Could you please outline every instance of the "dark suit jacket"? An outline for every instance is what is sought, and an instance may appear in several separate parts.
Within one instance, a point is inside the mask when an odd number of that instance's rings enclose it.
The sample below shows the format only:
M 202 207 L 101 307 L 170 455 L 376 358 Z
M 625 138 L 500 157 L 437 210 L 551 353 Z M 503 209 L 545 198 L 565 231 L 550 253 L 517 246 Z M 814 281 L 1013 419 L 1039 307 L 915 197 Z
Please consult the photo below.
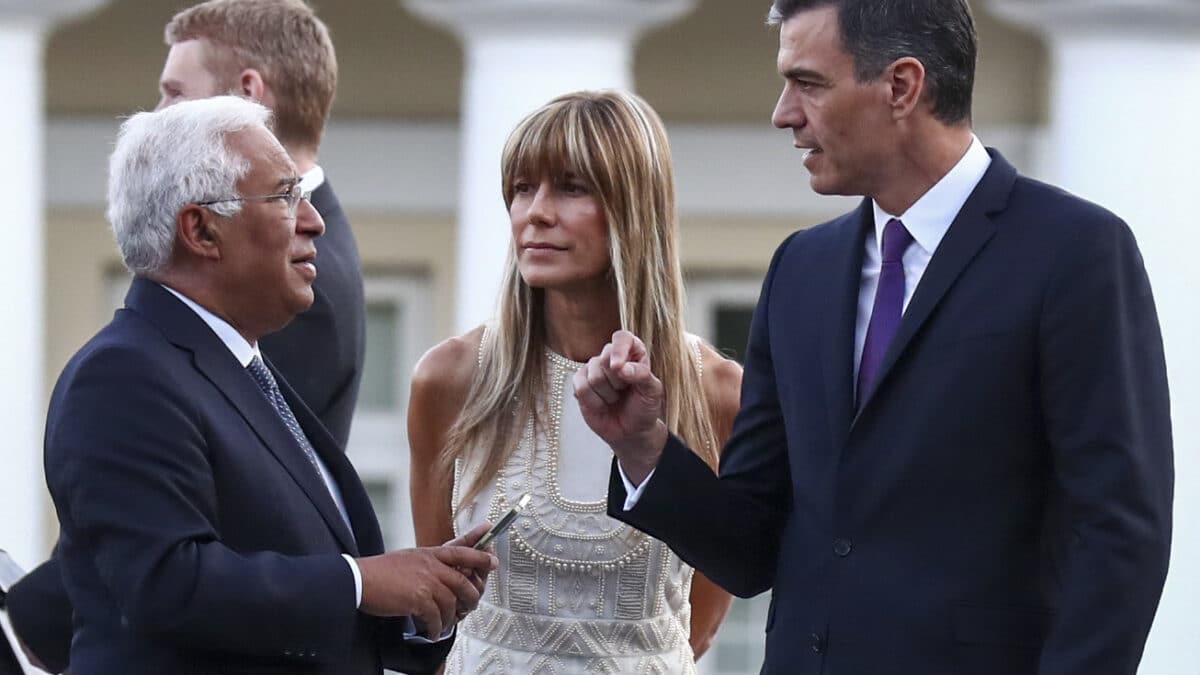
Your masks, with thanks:
M 365 345 L 365 308 L 360 260 L 353 233 L 328 179 L 312 193 L 312 203 L 326 223 L 325 234 L 316 239 L 318 273 L 314 286 L 314 305 L 278 332 L 260 339 L 260 348 L 344 450 L 347 444 L 362 373 Z M 53 558 L 33 570 L 11 590 L 11 618 L 19 634 L 47 666 L 58 672 L 67 667 L 71 635 L 71 606 L 61 582 L 59 563 Z
M 123 310 L 67 364 L 50 401 L 45 444 L 47 481 L 61 522 L 60 552 L 62 576 L 75 611 L 70 670 L 74 675 L 192 673 L 311 673 L 376 675 L 383 668 L 426 670 L 436 667 L 450 643 L 409 648 L 400 637 L 401 621 L 381 621 L 355 610 L 353 576 L 341 553 L 357 556 L 383 552 L 382 536 L 365 491 L 342 450 L 281 377 L 279 383 L 302 428 L 339 485 L 354 531 L 347 529 L 325 485 L 245 369 L 195 313 L 156 283 L 135 279 Z
M 853 398 L 853 349 L 864 237 L 873 229 L 870 201 L 843 217 L 791 236 L 773 256 L 754 317 L 746 357 L 741 409 L 720 464 L 720 479 L 674 438 L 634 510 L 622 512 L 625 493 L 614 466 L 609 512 L 663 540 L 717 583 L 742 597 L 772 589 L 763 673 L 843 675 L 1134 673 L 1161 593 L 1169 554 L 1173 473 L 1166 376 L 1159 326 L 1142 260 L 1128 227 L 1110 212 L 1020 175 L 993 150 L 993 163 L 954 221 L 917 287 L 870 396 L 856 415 Z
M 72 609 L 60 576 L 60 567 L 53 555 L 49 560 L 22 577 L 12 588 L 7 598 L 7 606 L 13 627 L 24 642 L 52 672 L 59 673 L 67 668 L 70 644 Z
M 0 633 L 0 675 L 23 675 L 22 667 L 16 656 L 15 648 L 8 642 L 11 638 L 7 625 Z M 21 574 L 21 570 L 9 568 L 7 554 L 0 548 L 0 619 L 8 619 L 10 613 L 8 605 L 8 593 L 10 586 L 17 580 L 12 576 Z
M 0 641 L 0 675 L 24 675 L 20 665 L 12 651 L 7 641 Z

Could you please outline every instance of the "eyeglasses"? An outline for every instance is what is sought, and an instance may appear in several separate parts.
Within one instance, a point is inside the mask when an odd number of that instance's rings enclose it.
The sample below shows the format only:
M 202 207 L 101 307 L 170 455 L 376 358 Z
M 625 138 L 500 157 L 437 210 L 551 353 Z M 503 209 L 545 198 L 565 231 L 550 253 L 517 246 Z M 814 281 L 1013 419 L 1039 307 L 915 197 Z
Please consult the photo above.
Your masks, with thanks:
M 310 201 L 312 190 L 305 190 L 301 187 L 301 183 L 296 182 L 285 192 L 261 196 L 249 196 L 218 199 L 195 202 L 199 206 L 206 206 L 221 203 L 252 201 L 262 201 L 283 200 L 287 206 L 289 217 L 295 218 L 301 200 Z

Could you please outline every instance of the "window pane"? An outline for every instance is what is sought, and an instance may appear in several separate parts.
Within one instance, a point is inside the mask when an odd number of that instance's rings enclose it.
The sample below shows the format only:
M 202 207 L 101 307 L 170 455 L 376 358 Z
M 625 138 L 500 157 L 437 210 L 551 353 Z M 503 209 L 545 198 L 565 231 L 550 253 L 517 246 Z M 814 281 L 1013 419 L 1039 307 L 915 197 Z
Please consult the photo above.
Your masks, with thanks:
M 765 624 L 771 593 L 764 593 L 750 599 L 735 598 L 729 612 L 719 630 L 713 649 L 717 675 L 752 675 L 760 671 L 765 651 Z
M 750 651 L 745 643 L 733 643 L 731 644 L 722 644 L 717 653 L 717 665 L 719 673 L 738 673 L 753 671 Z
M 390 548 L 389 533 L 394 529 L 390 526 L 396 517 L 393 499 L 393 487 L 390 481 L 380 478 L 375 479 L 365 478 L 363 482 L 370 501 L 380 523 L 385 542 L 385 548 Z
M 379 411 L 393 411 L 399 404 L 400 399 L 397 389 L 397 361 L 400 351 L 399 337 L 397 328 L 401 308 L 393 302 L 368 302 L 366 309 L 366 350 L 364 360 L 364 369 L 358 403 L 358 408 Z
M 716 348 L 727 356 L 733 358 L 739 362 L 743 361 L 754 309 L 754 305 L 721 303 L 715 307 L 715 319 L 716 333 L 714 337 Z
M 727 615 L 726 621 L 734 622 L 740 625 L 745 623 L 749 618 L 750 614 L 749 609 L 750 604 L 739 598 L 735 598 Z

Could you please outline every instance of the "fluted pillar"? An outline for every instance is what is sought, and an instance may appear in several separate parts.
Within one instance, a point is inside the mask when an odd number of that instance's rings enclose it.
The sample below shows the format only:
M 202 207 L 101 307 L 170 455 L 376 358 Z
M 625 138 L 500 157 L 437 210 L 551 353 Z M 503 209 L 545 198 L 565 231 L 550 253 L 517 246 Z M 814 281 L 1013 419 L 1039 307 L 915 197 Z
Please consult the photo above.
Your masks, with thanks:
M 403 5 L 416 14 L 452 30 L 461 40 L 465 55 L 461 117 L 461 166 L 458 213 L 455 330 L 462 333 L 493 314 L 509 240 L 509 223 L 500 192 L 500 157 L 505 139 L 521 117 L 557 95 L 584 88 L 617 87 L 632 88 L 632 63 L 634 39 L 645 29 L 676 18 L 694 6 L 695 0 L 444 0 L 403 0 Z
M 1200 602 L 1200 414 L 1200 303 L 1194 295 L 1200 250 L 1200 222 L 1196 205 L 1200 154 L 1200 4 L 1194 0 L 990 0 L 989 10 L 1045 35 L 1053 61 L 1049 145 L 1045 150 L 1047 178 L 1116 212 L 1131 225 L 1143 253 L 1157 302 L 1166 351 L 1175 441 L 1176 487 L 1173 550 L 1168 581 L 1140 671 L 1150 675 L 1193 674 L 1200 660 L 1200 624 L 1195 615 Z
M 0 108 L 0 128 L 3 132 L 0 184 L 5 188 L 5 224 L 6 284 L 0 296 L 0 315 L 5 322 L 0 334 L 0 424 L 4 437 L 0 452 L 0 544 L 22 565 L 31 566 L 45 556 L 45 510 L 41 444 L 44 415 L 44 244 L 43 157 L 44 153 L 43 50 L 46 35 L 55 22 L 102 5 L 105 0 L 1 0 L 0 13 L 0 91 L 4 92 L 4 103 Z

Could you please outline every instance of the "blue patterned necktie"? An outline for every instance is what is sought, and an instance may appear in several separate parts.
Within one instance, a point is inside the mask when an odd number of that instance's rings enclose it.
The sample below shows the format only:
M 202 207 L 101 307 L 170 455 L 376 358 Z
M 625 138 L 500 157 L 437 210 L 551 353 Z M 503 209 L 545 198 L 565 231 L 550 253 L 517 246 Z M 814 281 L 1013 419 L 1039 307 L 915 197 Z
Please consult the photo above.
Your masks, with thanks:
M 255 355 L 252 359 L 247 369 L 291 434 L 303 451 L 324 485 L 326 484 L 315 451 L 300 427 L 290 407 L 284 398 L 272 374 L 260 357 Z
M 882 261 L 879 279 L 860 363 L 857 387 L 856 409 L 861 407 L 875 383 L 877 372 L 885 354 L 897 331 L 901 319 L 905 289 L 905 281 L 902 256 L 914 240 L 900 220 L 892 219 L 885 226 L 882 239 Z

